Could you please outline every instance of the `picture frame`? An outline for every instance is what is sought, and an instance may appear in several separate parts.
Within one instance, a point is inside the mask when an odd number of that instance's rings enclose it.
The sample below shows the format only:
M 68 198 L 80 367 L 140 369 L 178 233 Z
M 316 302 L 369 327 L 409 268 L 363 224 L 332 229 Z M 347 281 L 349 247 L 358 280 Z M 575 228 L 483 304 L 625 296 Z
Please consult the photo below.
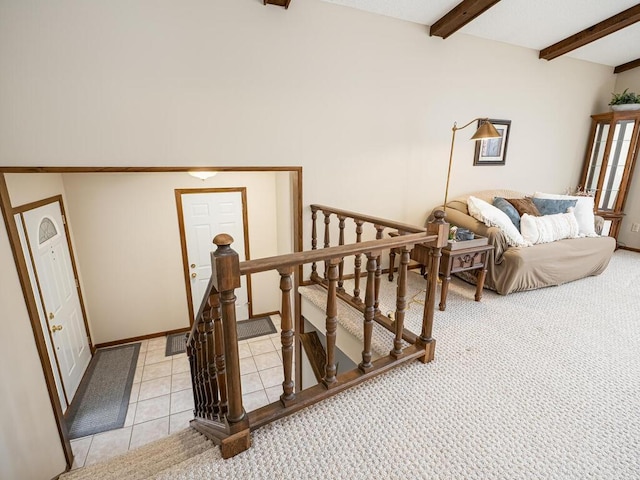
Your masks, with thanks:
M 507 148 L 511 124 L 511 120 L 489 119 L 488 120 L 502 136 L 499 138 L 490 138 L 477 141 L 475 147 L 474 166 L 479 165 L 505 165 L 506 161 Z M 478 127 L 480 127 L 482 120 L 478 120 Z

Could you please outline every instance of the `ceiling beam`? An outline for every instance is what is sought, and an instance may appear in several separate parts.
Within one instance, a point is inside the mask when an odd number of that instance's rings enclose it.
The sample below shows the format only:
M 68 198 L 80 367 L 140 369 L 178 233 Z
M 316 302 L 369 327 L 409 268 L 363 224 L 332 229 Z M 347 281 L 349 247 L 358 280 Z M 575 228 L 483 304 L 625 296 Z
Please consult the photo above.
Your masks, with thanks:
M 552 45 L 540 51 L 539 58 L 549 60 L 553 59 L 608 35 L 640 21 L 640 3 L 622 12 L 592 26 Z
M 263 0 L 263 5 L 265 5 L 270 4 L 285 7 L 283 8 L 288 9 L 291 0 Z
M 442 17 L 435 22 L 430 28 L 429 35 L 441 37 L 445 39 L 480 15 L 500 1 L 501 0 L 464 0 Z
M 640 58 L 635 60 L 619 65 L 614 68 L 614 73 L 619 73 L 632 69 L 639 67 L 640 67 Z

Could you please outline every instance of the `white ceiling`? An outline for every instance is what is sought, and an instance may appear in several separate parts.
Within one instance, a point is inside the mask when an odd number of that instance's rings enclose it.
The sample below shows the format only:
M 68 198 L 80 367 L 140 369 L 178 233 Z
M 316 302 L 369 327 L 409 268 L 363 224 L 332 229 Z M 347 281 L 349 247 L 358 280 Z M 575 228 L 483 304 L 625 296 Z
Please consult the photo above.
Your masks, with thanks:
M 631 7 L 637 4 L 639 0 L 502 0 L 457 32 L 524 47 L 540 50 Z M 431 25 L 458 4 L 462 0 L 322 0 L 328 2 L 426 25 Z M 640 22 L 566 54 L 567 56 L 601 64 L 615 66 L 640 58 Z

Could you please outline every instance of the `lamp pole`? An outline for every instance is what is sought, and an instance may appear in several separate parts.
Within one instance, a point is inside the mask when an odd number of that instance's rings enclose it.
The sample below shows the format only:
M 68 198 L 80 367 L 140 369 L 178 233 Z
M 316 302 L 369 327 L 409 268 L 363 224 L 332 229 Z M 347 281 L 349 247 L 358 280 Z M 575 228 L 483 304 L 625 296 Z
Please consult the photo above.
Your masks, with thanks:
M 444 199 L 443 210 L 446 214 L 446 208 L 447 204 L 450 178 L 451 173 L 454 149 L 455 139 L 457 131 L 466 128 L 474 122 L 477 121 L 481 121 L 481 123 L 475 134 L 470 138 L 475 141 L 488 138 L 497 138 L 501 136 L 490 122 L 488 118 L 477 117 L 461 127 L 457 127 L 457 122 L 454 122 L 452 129 L 452 136 L 449 161 Z

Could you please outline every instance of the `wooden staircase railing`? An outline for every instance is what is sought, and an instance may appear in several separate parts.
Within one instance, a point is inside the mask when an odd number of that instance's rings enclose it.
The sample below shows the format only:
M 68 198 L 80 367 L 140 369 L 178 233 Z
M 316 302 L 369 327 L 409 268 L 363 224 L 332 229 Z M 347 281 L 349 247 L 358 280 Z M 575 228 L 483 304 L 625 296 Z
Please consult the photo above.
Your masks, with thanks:
M 431 337 L 440 249 L 447 243 L 448 226 L 440 213 L 426 229 L 313 204 L 312 250 L 279 256 L 241 262 L 231 247 L 233 240 L 229 235 L 221 234 L 214 238 L 216 249 L 212 254 L 212 274 L 206 294 L 186 342 L 193 384 L 194 418 L 190 424 L 220 446 L 223 458 L 228 458 L 250 448 L 250 431 L 327 398 L 403 363 L 416 359 L 425 362 L 433 360 L 435 342 Z M 279 273 L 281 297 L 281 334 L 283 379 L 281 400 L 248 413 L 243 409 L 236 324 L 235 289 L 240 287 L 240 276 L 274 270 Z M 311 265 L 311 281 L 324 285 L 328 291 L 326 310 L 326 360 L 321 383 L 303 390 L 296 389 L 294 379 L 294 347 L 296 336 L 304 331 L 299 309 L 299 296 L 295 295 L 296 304 L 295 315 L 292 306 L 294 286 L 299 285 L 303 265 Z M 353 370 L 341 374 L 336 371 L 337 302 L 340 297 L 363 312 L 363 340 L 362 362 Z M 404 329 L 407 275 L 410 251 L 418 243 L 430 249 L 430 263 L 421 333 L 416 335 Z M 394 321 L 382 315 L 378 308 L 382 252 L 391 249 L 401 253 Z M 389 355 L 372 361 L 371 343 L 374 320 L 394 333 Z M 355 219 L 357 243 L 345 244 L 344 235 L 339 235 L 339 246 L 330 246 L 329 226 L 331 214 L 338 215 L 340 232 L 344 232 L 346 218 Z M 354 257 L 354 279 L 358 290 L 349 295 L 344 291 L 345 259 Z M 315 218 L 319 210 L 325 215 L 324 249 L 317 249 Z M 371 222 L 376 228 L 376 240 L 362 241 L 362 226 Z M 364 302 L 360 297 L 361 259 L 367 258 Z M 388 239 L 383 239 L 384 228 L 391 228 L 402 234 Z M 295 379 L 300 386 L 300 361 L 296 361 Z M 316 268 L 322 261 L 325 273 L 320 277 Z M 403 348 L 402 339 L 410 344 Z

